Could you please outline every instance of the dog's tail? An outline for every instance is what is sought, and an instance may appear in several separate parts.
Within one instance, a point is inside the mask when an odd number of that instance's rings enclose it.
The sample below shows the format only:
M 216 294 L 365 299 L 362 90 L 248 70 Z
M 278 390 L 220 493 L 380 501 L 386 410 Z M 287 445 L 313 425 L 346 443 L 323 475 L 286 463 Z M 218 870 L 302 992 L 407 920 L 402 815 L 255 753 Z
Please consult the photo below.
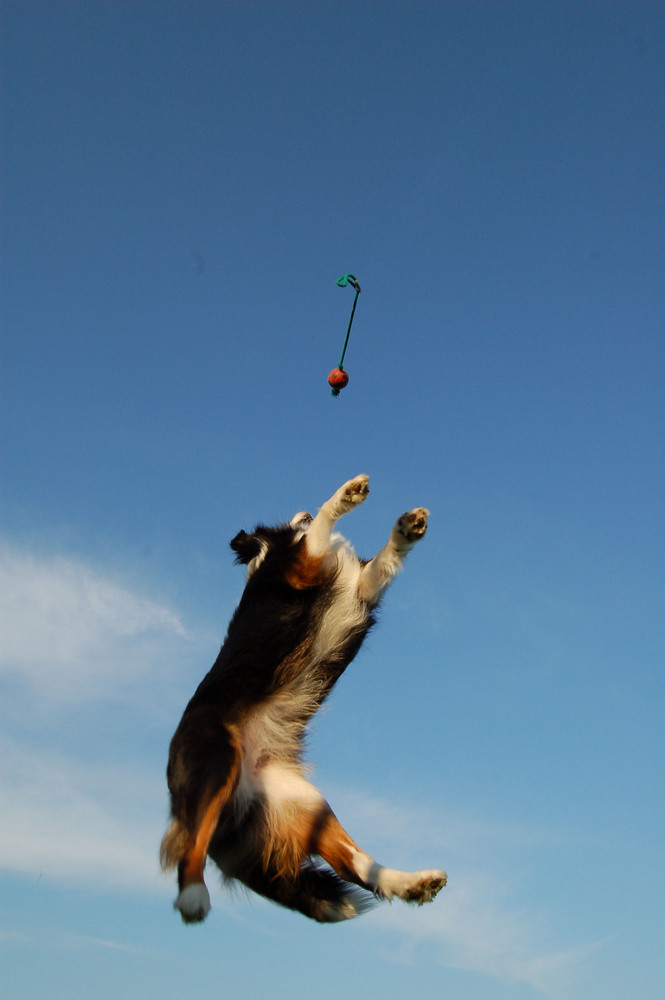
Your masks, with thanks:
M 183 858 L 186 852 L 187 836 L 186 828 L 174 817 L 162 840 L 160 848 L 160 861 L 162 870 L 166 871 L 176 867 Z
M 330 868 L 308 860 L 303 864 L 296 878 L 280 875 L 270 871 L 254 871 L 248 878 L 243 875 L 242 881 L 255 892 L 287 908 L 298 911 L 310 918 L 323 923 L 338 922 L 356 917 L 371 908 L 377 900 L 373 894 L 340 878 Z

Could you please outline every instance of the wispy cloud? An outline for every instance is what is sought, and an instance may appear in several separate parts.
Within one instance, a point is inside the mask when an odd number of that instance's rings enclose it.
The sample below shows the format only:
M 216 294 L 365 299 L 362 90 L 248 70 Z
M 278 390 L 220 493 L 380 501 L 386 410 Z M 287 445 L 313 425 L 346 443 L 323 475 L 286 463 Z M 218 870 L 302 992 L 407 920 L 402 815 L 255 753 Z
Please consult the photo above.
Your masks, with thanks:
M 0 545 L 0 609 L 3 636 L 0 657 L 0 760 L 0 863 L 7 870 L 109 888 L 168 889 L 158 871 L 157 850 L 166 820 L 167 802 L 164 772 L 169 733 L 164 733 L 163 759 L 156 766 L 142 745 L 147 722 L 155 729 L 156 710 L 145 720 L 140 704 L 153 704 L 155 690 L 168 701 L 168 678 L 176 675 L 184 649 L 197 648 L 176 610 L 116 583 L 108 574 L 77 558 L 46 558 Z M 124 703 L 112 700 L 121 690 L 130 695 Z
M 60 933 L 60 939 L 62 943 L 71 947 L 93 948 L 97 948 L 131 954 L 143 954 L 147 951 L 144 947 L 140 947 L 117 941 L 84 935 L 69 933 Z
M 57 929 L 45 929 L 41 927 L 38 933 L 30 934 L 15 932 L 0 932 L 0 942 L 16 946 L 33 947 L 38 941 L 40 948 L 46 943 L 65 949 L 99 949 L 130 954 L 145 954 L 148 949 L 144 947 L 104 938 L 100 938 Z
M 384 844 L 396 845 L 409 861 L 426 854 L 430 864 L 446 861 L 438 856 L 444 848 L 447 855 L 453 854 L 465 864 L 486 854 L 489 845 L 494 853 L 503 847 L 526 857 L 530 850 L 563 850 L 579 845 L 579 840 L 569 831 L 558 830 L 552 825 L 545 827 L 477 813 L 445 810 L 435 798 L 430 801 L 404 801 L 400 804 L 349 788 L 334 787 L 326 789 L 342 821 L 349 817 L 353 827 L 352 833 L 360 837 L 370 837 L 380 850 Z
M 0 661 L 0 675 L 16 678 L 33 688 L 35 695 L 61 701 L 86 699 L 96 694 L 104 696 L 130 678 L 147 671 L 166 641 L 185 640 L 187 633 L 177 613 L 165 605 L 133 592 L 79 559 L 62 557 L 45 558 L 0 545 L 0 618 L 3 634 Z
M 434 904 L 417 911 L 394 905 L 379 910 L 373 918 L 381 928 L 398 935 L 401 959 L 408 962 L 422 955 L 422 948 L 434 948 L 435 959 L 442 965 L 478 973 L 507 982 L 523 982 L 552 1000 L 565 1000 L 575 993 L 575 985 L 593 954 L 603 944 L 594 942 L 572 948 L 552 947 L 545 913 L 528 904 L 495 873 L 461 869 L 455 872 L 455 877 Z
M 434 803 L 403 802 L 397 804 L 352 790 L 336 789 L 332 797 L 338 813 L 360 845 L 380 851 L 379 862 L 415 870 L 431 866 L 449 868 L 449 884 L 433 904 L 417 909 L 396 903 L 376 909 L 367 920 L 368 929 L 374 927 L 393 933 L 397 948 L 390 954 L 407 963 L 421 959 L 425 947 L 440 964 L 486 975 L 507 982 L 522 982 L 552 1000 L 565 1000 L 575 993 L 575 985 L 603 942 L 591 942 L 575 947 L 560 947 L 550 923 L 546 904 L 534 903 L 524 872 L 546 853 L 555 860 L 578 842 L 564 832 L 494 818 L 464 815 Z
M 0 741 L 0 754 L 3 764 L 0 774 L 0 813 L 3 817 L 0 833 L 0 856 L 4 868 L 28 875 L 41 875 L 57 881 L 91 885 L 108 889 L 159 890 L 164 881 L 158 874 L 157 850 L 166 816 L 166 796 L 162 775 L 138 766 L 123 768 L 84 762 L 72 756 L 3 737 Z

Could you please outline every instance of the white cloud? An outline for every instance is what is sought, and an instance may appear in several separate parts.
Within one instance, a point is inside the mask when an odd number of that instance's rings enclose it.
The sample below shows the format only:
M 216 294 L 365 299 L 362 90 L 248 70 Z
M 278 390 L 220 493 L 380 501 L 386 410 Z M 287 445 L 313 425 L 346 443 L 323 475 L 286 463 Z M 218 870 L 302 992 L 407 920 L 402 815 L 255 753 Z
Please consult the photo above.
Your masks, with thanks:
M 422 958 L 422 948 L 432 949 L 439 964 L 482 974 L 507 982 L 523 982 L 552 1000 L 569 1000 L 593 953 L 603 945 L 594 942 L 573 948 L 554 945 L 546 903 L 541 904 L 530 895 L 526 870 L 547 851 L 554 869 L 565 851 L 578 846 L 576 840 L 551 827 L 543 828 L 447 810 L 436 802 L 402 801 L 399 805 L 354 790 L 337 788 L 329 796 L 334 809 L 351 835 L 383 864 L 414 870 L 424 867 L 448 868 L 449 883 L 432 904 L 416 909 L 395 903 L 377 908 L 367 920 L 367 926 L 392 932 L 396 945 L 392 955 L 408 963 Z
M 80 560 L 62 557 L 44 558 L 0 546 L 0 619 L 2 630 L 0 674 L 19 678 L 41 696 L 59 700 L 80 700 L 96 694 L 103 695 L 149 669 L 165 644 L 185 640 L 187 636 L 179 616 L 170 608 L 125 588 Z
M 150 707 L 149 726 L 159 732 L 161 712 L 170 717 L 169 682 L 182 667 L 184 650 L 190 655 L 197 649 L 175 610 L 122 586 L 79 558 L 44 558 L 0 546 L 0 612 L 3 630 L 0 663 L 2 725 L 0 729 L 0 862 L 5 869 L 65 882 L 108 887 L 173 890 L 158 871 L 158 847 L 167 819 L 168 798 L 164 775 L 169 734 L 164 732 L 163 762 L 150 768 L 143 747 L 145 725 L 142 706 Z M 131 698 L 121 702 L 112 700 L 120 692 L 130 692 Z
M 545 914 L 526 905 L 497 874 L 468 870 L 459 870 L 434 903 L 417 911 L 394 905 L 379 910 L 374 919 L 383 930 L 389 929 L 400 938 L 402 959 L 410 962 L 415 951 L 421 956 L 423 947 L 435 945 L 437 959 L 442 965 L 482 974 L 507 982 L 523 982 L 552 1000 L 567 1000 L 575 991 L 575 984 L 586 969 L 590 956 L 603 945 L 595 942 L 572 948 L 549 948 Z
M 384 846 L 399 849 L 406 864 L 414 862 L 425 853 L 427 865 L 445 866 L 445 859 L 438 856 L 443 850 L 466 863 L 487 854 L 488 845 L 495 851 L 499 845 L 509 845 L 512 852 L 519 851 L 524 858 L 530 850 L 547 848 L 557 850 L 578 846 L 578 842 L 568 832 L 564 834 L 553 826 L 543 827 L 459 811 L 452 813 L 445 812 L 435 796 L 430 800 L 395 803 L 349 788 L 323 788 L 344 825 L 348 821 L 351 835 L 362 840 L 371 838 L 377 850 L 384 850 Z
M 57 881 L 108 888 L 154 890 L 166 886 L 158 871 L 158 846 L 166 821 L 167 799 L 163 776 L 138 767 L 115 768 L 97 764 L 87 764 L 69 755 L 47 751 L 41 747 L 28 747 L 15 740 L 2 737 L 0 747 L 3 766 L 0 772 L 0 856 L 4 868 L 27 875 L 48 877 Z

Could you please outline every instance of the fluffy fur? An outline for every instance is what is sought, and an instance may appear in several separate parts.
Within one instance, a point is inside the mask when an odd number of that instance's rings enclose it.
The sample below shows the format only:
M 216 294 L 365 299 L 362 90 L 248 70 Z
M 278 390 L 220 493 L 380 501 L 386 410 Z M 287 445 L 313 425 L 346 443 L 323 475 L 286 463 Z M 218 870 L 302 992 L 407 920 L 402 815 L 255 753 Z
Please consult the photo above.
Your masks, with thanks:
M 279 528 L 260 526 L 250 535 L 242 531 L 230 542 L 238 562 L 248 566 L 248 580 L 218 658 L 187 706 L 171 743 L 167 773 L 173 819 L 161 846 L 162 866 L 178 868 L 179 895 L 174 905 L 187 923 L 204 920 L 211 906 L 202 871 L 209 855 L 227 880 L 236 880 L 267 898 L 324 923 L 342 920 L 358 915 L 376 899 L 397 897 L 417 904 L 430 901 L 447 882 L 444 871 L 405 873 L 382 867 L 354 844 L 319 791 L 306 779 L 302 758 L 303 740 L 309 722 L 360 647 L 374 620 L 373 613 L 407 553 L 426 533 L 428 510 L 419 507 L 399 517 L 384 548 L 369 562 L 362 561 L 334 527 L 340 517 L 365 500 L 369 492 L 367 475 L 345 482 L 313 517 L 303 512 Z

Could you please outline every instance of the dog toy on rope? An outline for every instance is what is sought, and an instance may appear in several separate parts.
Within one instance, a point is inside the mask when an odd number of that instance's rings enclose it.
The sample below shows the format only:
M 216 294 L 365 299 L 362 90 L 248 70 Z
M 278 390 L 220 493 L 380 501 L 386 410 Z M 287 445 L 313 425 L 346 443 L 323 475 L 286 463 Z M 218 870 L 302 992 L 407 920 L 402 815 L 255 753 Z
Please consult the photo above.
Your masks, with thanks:
M 359 294 L 361 290 L 356 277 L 351 274 L 346 274 L 339 278 L 336 283 L 338 286 L 343 287 L 349 284 L 355 289 L 355 296 L 339 366 L 331 371 L 328 377 L 328 382 L 331 387 L 331 395 L 336 398 L 342 389 L 348 384 L 349 376 L 343 365 L 354 315 Z

